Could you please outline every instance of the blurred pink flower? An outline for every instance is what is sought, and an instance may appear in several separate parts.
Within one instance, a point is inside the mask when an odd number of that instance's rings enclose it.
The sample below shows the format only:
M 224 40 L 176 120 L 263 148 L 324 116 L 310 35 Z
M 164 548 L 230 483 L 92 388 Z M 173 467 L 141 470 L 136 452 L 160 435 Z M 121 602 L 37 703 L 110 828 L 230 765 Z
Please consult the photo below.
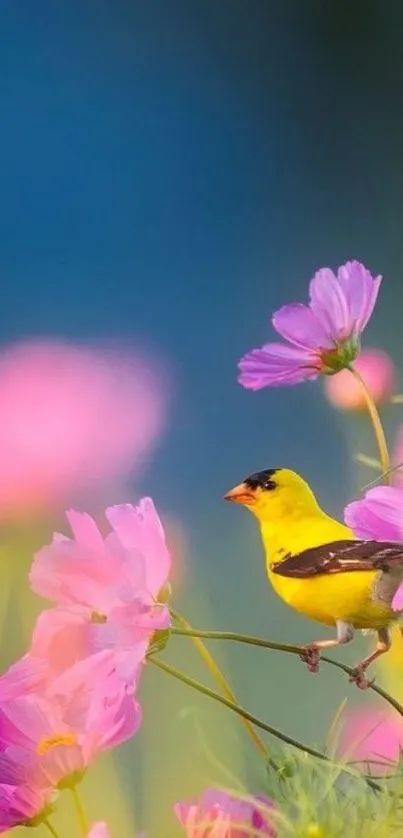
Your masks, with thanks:
M 0 459 L 1 463 L 0 496 L 0 516 L 15 516 L 68 502 L 76 492 L 89 489 L 100 483 L 124 478 L 160 435 L 164 424 L 167 394 L 155 366 L 138 356 L 124 352 L 86 347 L 55 340 L 33 340 L 10 345 L 0 353 Z
M 108 826 L 105 822 L 98 822 L 93 825 L 90 830 L 88 834 L 87 838 L 110 838 L 110 834 Z
M 336 275 L 330 268 L 321 268 L 315 275 L 309 285 L 309 304 L 294 303 L 284 306 L 271 317 L 274 328 L 285 342 L 273 342 L 248 352 L 239 363 L 240 374 L 239 381 L 244 387 L 255 390 L 268 386 L 288 386 L 316 378 L 321 374 L 335 374 L 355 360 L 360 350 L 360 336 L 369 321 L 376 303 L 381 281 L 381 276 L 374 278 L 363 264 L 353 260 L 339 267 Z
M 379 404 L 390 399 L 396 389 L 396 372 L 393 362 L 386 352 L 378 349 L 367 349 L 362 351 L 355 362 L 355 367 L 362 376 L 375 403 Z M 347 370 L 343 370 L 333 376 L 326 377 L 324 384 L 327 397 L 329 401 L 334 407 L 347 411 L 364 410 L 367 406 L 363 395 L 362 388 L 354 377 Z
M 100 822 L 93 824 L 86 838 L 110 838 L 110 834 L 108 826 L 105 822 Z M 137 838 L 146 838 L 145 833 L 137 835 Z
M 399 758 L 399 750 L 403 745 L 403 722 L 394 714 L 382 712 L 375 710 L 365 710 L 361 709 L 346 712 L 343 717 L 343 725 L 339 745 L 339 751 L 341 755 L 349 759 L 368 761 L 369 760 L 396 762 Z M 376 766 L 376 773 L 382 772 L 382 766 Z M 384 770 L 388 770 L 387 764 Z
M 123 679 L 129 681 L 135 678 L 140 661 L 144 659 L 151 635 L 155 630 L 167 628 L 170 623 L 169 607 L 157 599 L 168 582 L 171 560 L 161 522 L 152 500 L 144 497 L 136 507 L 127 504 L 108 508 L 105 514 L 113 530 L 104 541 L 94 521 L 89 515 L 71 511 L 66 514 L 75 539 L 55 534 L 52 544 L 41 549 L 34 558 L 30 574 L 31 586 L 35 592 L 59 603 L 60 607 L 43 612 L 39 617 L 34 631 L 30 653 L 33 657 L 46 660 L 54 676 L 71 666 L 77 661 L 103 649 L 109 649 L 115 653 L 117 666 Z
M 31 784 L 39 788 L 48 787 L 59 788 L 76 782 L 88 766 L 100 752 L 114 747 L 130 738 L 137 730 L 141 722 L 141 712 L 139 707 L 123 688 L 117 689 L 116 681 L 110 684 L 99 681 L 90 683 L 88 678 L 85 689 L 52 698 L 33 693 L 2 703 L 0 710 L 0 750 L 6 759 L 13 760 L 25 766 L 25 776 Z
M 270 811 L 274 808 L 271 801 L 263 797 L 248 797 L 243 799 L 217 789 L 206 789 L 197 802 L 178 802 L 174 807 L 175 814 L 185 830 L 187 838 L 257 838 L 257 836 L 269 836 L 273 838 L 276 834 L 271 822 Z

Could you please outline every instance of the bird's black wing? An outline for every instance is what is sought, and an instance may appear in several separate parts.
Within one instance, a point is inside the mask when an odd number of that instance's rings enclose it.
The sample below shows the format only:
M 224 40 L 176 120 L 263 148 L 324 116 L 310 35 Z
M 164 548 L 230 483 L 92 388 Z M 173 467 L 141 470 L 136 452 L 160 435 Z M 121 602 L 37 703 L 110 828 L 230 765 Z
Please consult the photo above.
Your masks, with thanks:
M 379 542 L 371 540 L 340 540 L 308 549 L 296 555 L 288 555 L 284 560 L 271 564 L 270 568 L 272 572 L 285 577 L 306 578 L 322 574 L 332 574 L 364 570 L 377 570 L 387 572 L 392 568 L 398 565 L 403 565 L 403 544 L 388 542 Z

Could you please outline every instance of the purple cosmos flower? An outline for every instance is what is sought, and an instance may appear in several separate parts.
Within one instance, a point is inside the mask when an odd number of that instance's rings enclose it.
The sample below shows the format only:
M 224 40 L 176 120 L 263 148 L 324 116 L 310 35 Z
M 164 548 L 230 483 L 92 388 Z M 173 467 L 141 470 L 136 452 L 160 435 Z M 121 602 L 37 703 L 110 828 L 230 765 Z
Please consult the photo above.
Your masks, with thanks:
M 54 791 L 45 784 L 34 782 L 23 749 L 14 748 L 0 754 L 0 772 L 1 776 L 0 789 L 0 834 L 16 826 L 26 825 L 40 822 L 41 816 L 46 814 L 47 805 Z
M 257 836 L 269 836 L 275 838 L 276 833 L 272 825 L 269 812 L 274 808 L 271 801 L 263 797 L 240 798 L 216 789 L 206 789 L 197 802 L 178 802 L 173 809 L 180 823 L 185 829 L 187 838 L 232 838 L 257 838 Z
M 374 278 L 362 263 L 351 261 L 338 268 L 337 275 L 329 268 L 322 268 L 316 273 L 309 286 L 310 301 L 308 306 L 300 303 L 296 303 L 284 306 L 273 315 L 272 321 L 275 329 L 287 343 L 271 343 L 247 353 L 239 362 L 240 373 L 239 381 L 244 387 L 255 390 L 268 386 L 286 386 L 317 378 L 321 374 L 333 374 L 348 366 L 356 357 L 360 348 L 359 339 L 372 314 L 380 286 L 381 276 Z
M 358 538 L 385 541 L 403 542 L 403 488 L 394 486 L 378 486 L 369 490 L 363 499 L 352 502 L 345 509 L 345 522 L 353 531 Z M 394 596 L 392 603 L 392 608 L 397 611 L 403 610 L 403 585 L 401 585 Z
M 380 541 L 403 541 L 403 488 L 388 486 L 377 486 L 367 491 L 363 499 L 354 501 L 347 505 L 344 515 L 346 524 L 350 527 L 358 538 L 367 539 L 374 539 Z

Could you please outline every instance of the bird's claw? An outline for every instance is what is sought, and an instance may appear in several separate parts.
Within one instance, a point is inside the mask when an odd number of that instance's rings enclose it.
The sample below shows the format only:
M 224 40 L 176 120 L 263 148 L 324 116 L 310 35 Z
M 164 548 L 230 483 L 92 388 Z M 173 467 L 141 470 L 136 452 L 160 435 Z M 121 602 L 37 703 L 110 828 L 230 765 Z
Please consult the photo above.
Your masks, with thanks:
M 300 657 L 303 662 L 306 663 L 308 670 L 312 673 L 316 673 L 319 671 L 320 653 L 317 647 L 313 645 L 307 645 L 301 650 Z
M 362 690 L 365 690 L 371 687 L 375 680 L 375 678 L 369 680 L 365 674 L 365 670 L 358 665 L 353 669 L 351 674 L 349 678 L 349 682 L 356 684 L 357 687 Z

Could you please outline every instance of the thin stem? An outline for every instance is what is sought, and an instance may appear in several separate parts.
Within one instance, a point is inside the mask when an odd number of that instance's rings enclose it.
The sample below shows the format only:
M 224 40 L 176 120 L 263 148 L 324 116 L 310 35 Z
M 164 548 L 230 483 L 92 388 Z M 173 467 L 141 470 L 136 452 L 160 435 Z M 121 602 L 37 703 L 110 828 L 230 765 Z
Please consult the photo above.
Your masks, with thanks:
M 81 832 L 84 838 L 88 835 L 89 830 L 89 826 L 88 821 L 82 801 L 80 795 L 76 786 L 71 786 L 71 792 L 73 797 Z
M 362 492 L 376 485 L 386 477 L 402 469 L 403 468 L 403 464 L 401 461 L 400 463 L 389 468 L 388 472 L 382 474 L 373 480 L 362 487 Z
M 230 709 L 234 712 L 266 732 L 278 738 L 284 742 L 295 747 L 301 751 L 325 761 L 329 761 L 325 755 L 314 749 L 304 745 L 286 734 L 260 720 L 236 703 L 219 694 L 156 657 L 152 657 L 148 660 L 154 665 L 168 673 L 188 686 L 222 704 Z
M 53 826 L 48 819 L 44 819 L 42 822 L 52 837 L 53 838 L 59 838 L 59 835 L 57 831 Z
M 378 447 L 384 477 L 382 482 L 389 483 L 388 476 L 390 466 L 390 461 L 386 439 L 382 424 L 374 401 L 363 378 L 356 368 L 352 367 L 348 368 L 361 387 L 365 399 L 368 412 L 370 417 Z
M 227 707 L 261 729 L 304 753 L 314 757 L 331 766 L 335 764 L 323 753 L 302 743 L 286 734 L 274 727 L 262 721 L 237 704 L 224 697 L 190 677 L 158 658 L 151 656 L 148 661 L 153 665 L 171 675 L 181 682 Z M 374 782 L 370 777 L 363 777 L 369 786 L 378 792 L 382 788 Z M 356 773 L 347 767 L 341 766 L 336 766 L 342 771 L 352 776 L 357 776 Z
M 254 636 L 246 635 L 234 632 L 204 631 L 177 628 L 173 627 L 170 632 L 180 636 L 201 637 L 210 640 L 225 640 L 242 643 L 255 646 L 297 655 L 301 655 L 305 649 L 301 646 L 278 643 Z M 387 692 L 373 683 L 370 683 L 368 688 L 377 694 L 398 712 L 403 717 L 403 706 Z M 350 676 L 354 675 L 354 669 L 346 665 L 322 655 L 320 660 L 343 671 Z
M 188 632 L 192 638 L 194 645 L 210 672 L 213 678 L 226 698 L 234 704 L 238 704 L 237 699 L 226 678 L 211 654 L 203 642 L 199 633 L 193 633 L 192 627 L 187 620 L 175 611 L 171 610 L 171 614 L 182 627 L 184 632 Z M 243 717 L 243 723 L 251 740 L 260 753 L 267 757 L 267 748 L 246 717 Z

